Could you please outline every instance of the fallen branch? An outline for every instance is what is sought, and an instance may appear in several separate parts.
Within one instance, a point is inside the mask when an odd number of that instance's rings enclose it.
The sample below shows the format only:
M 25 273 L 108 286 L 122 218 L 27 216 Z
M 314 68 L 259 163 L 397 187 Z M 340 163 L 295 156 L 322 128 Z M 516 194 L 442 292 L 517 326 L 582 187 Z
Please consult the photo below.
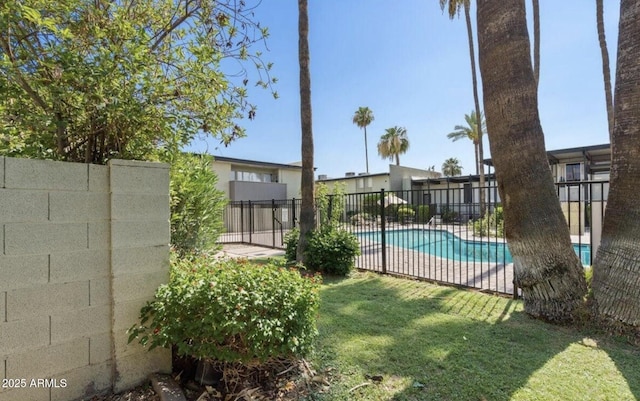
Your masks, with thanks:
M 359 388 L 369 385 L 371 385 L 371 382 L 364 382 L 352 388 L 348 391 L 350 393 L 358 389 Z

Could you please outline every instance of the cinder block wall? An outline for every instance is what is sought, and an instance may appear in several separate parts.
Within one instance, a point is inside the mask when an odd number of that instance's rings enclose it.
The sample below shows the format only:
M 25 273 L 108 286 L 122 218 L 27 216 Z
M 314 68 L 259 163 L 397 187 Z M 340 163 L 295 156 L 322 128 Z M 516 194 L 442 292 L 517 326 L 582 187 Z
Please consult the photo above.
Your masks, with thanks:
M 152 297 L 158 285 L 167 281 L 170 233 L 169 218 L 169 170 L 166 164 L 114 160 L 105 166 L 0 157 L 0 380 L 0 401 L 21 400 L 66 401 L 80 399 L 105 390 L 120 391 L 141 383 L 152 371 L 170 371 L 170 355 L 166 350 L 148 351 L 136 345 L 127 345 L 127 329 L 136 322 L 140 308 Z

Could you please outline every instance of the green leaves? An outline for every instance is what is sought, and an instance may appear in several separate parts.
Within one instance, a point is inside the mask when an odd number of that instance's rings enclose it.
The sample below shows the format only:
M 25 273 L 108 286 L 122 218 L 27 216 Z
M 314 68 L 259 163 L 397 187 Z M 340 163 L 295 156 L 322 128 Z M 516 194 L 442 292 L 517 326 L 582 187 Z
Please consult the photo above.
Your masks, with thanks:
M 91 0 L 25 0 L 20 2 L 9 2 L 0 6 L 0 30 L 5 33 L 0 39 L 0 74 L 6 77 L 0 84 L 0 154 L 64 160 L 100 164 L 112 158 L 156 160 L 160 148 L 178 149 L 203 132 L 227 143 L 244 134 L 235 122 L 253 107 L 247 102 L 247 91 L 238 91 L 221 70 L 220 59 L 229 57 L 265 65 L 250 47 L 263 38 L 260 26 L 251 18 L 252 3 L 225 1 L 150 0 L 114 2 L 107 7 Z M 268 69 L 257 72 L 267 88 L 272 87 Z
M 42 23 L 42 19 L 41 15 L 39 11 L 30 7 L 24 6 L 21 7 L 22 15 L 27 21 L 28 21 L 38 25 Z
M 211 164 L 212 157 L 204 155 L 197 155 L 176 153 L 165 160 L 171 163 L 170 179 L 171 235 L 171 243 L 178 254 L 183 255 L 197 251 L 209 251 L 216 248 L 216 241 L 224 228 L 223 221 L 223 214 L 227 199 L 224 193 L 216 189 L 217 181 L 217 176 L 211 169 Z
M 137 338 L 142 345 L 169 347 L 175 345 L 179 354 L 230 362 L 264 361 L 272 358 L 302 356 L 310 352 L 316 333 L 315 321 L 319 303 L 319 283 L 315 277 L 304 278 L 296 270 L 288 270 L 273 264 L 255 265 L 246 261 L 228 260 L 215 260 L 200 256 L 188 258 L 173 258 L 170 283 L 159 288 L 154 302 L 141 310 L 140 325 L 134 325 L 130 330 L 130 342 Z
M 360 254 L 360 245 L 355 235 L 343 229 L 333 225 L 325 225 L 319 229 L 315 230 L 310 233 L 309 241 L 307 247 L 307 253 L 308 261 L 305 267 L 312 270 L 333 275 L 339 275 L 344 276 L 349 274 L 353 269 L 355 265 L 355 257 Z M 296 252 L 299 236 L 299 229 L 294 229 L 285 236 L 285 246 L 286 244 L 285 256 L 288 262 L 294 262 L 296 259 Z

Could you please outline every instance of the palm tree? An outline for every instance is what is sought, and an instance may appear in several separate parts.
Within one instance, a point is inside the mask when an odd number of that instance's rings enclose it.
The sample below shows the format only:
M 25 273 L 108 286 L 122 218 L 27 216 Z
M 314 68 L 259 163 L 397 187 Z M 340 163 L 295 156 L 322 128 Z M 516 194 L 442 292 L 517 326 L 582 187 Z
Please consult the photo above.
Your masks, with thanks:
M 477 119 L 475 111 L 471 111 L 469 115 L 465 114 L 465 119 L 467 126 L 456 125 L 453 132 L 447 134 L 447 138 L 451 139 L 453 142 L 462 139 L 468 139 L 472 141 L 474 145 L 475 157 L 476 174 L 478 174 L 479 158 L 479 154 L 478 150 L 479 144 L 479 139 Z M 480 130 L 484 132 L 485 124 L 484 117 L 481 113 L 481 126 Z
M 550 169 L 544 144 L 544 137 L 539 117 L 536 85 L 531 62 L 530 45 L 527 30 L 524 0 L 483 0 L 478 3 L 479 58 L 483 84 L 484 103 L 491 148 L 500 197 L 503 201 L 506 237 L 514 262 L 515 280 L 522 290 L 525 311 L 533 316 L 556 322 L 570 322 L 584 306 L 583 300 L 587 288 L 582 265 L 572 247 L 568 226 L 560 206 Z
M 301 148 L 302 158 L 301 191 L 300 234 L 296 256 L 298 262 L 306 263 L 305 251 L 308 243 L 308 235 L 315 227 L 314 175 L 314 148 L 312 128 L 311 88 L 309 62 L 310 58 L 309 53 L 308 34 L 309 30 L 307 0 L 298 0 L 299 16 L 299 50 L 300 84 L 301 130 Z
M 534 31 L 534 44 L 533 55 L 534 53 L 533 62 L 533 68 L 536 87 L 539 85 L 540 65 L 540 35 L 539 0 L 532 0 L 532 8 Z
M 603 17 L 603 0 L 596 0 L 597 28 L 602 60 L 603 77 L 604 83 L 606 107 L 607 112 L 610 143 L 613 141 L 614 117 L 612 94 L 610 71 L 609 58 L 605 35 Z
M 393 161 L 395 158 L 396 165 L 400 166 L 399 155 L 406 153 L 409 148 L 409 143 L 406 130 L 404 127 L 394 126 L 396 127 L 389 128 L 385 130 L 385 134 L 382 135 L 377 146 L 379 155 L 384 159 L 389 159 Z
M 637 39 L 640 35 L 640 0 L 621 0 L 620 7 L 619 34 L 616 68 L 614 118 L 611 179 L 601 240 L 594 264 L 593 293 L 599 315 L 609 321 L 620 322 L 633 326 L 640 333 L 640 247 L 638 241 L 640 237 L 640 204 L 637 200 L 637 174 L 640 169 L 640 75 L 640 48 L 637 43 Z
M 353 117 L 353 123 L 359 127 L 364 129 L 365 149 L 366 168 L 366 172 L 369 173 L 368 158 L 367 133 L 366 128 L 370 123 L 374 121 L 374 116 L 371 110 L 367 107 L 360 107 L 355 113 Z
M 447 158 L 442 165 L 442 173 L 447 177 L 456 176 L 461 175 L 463 167 L 462 169 L 457 158 Z
M 470 0 L 440 0 L 440 5 L 442 9 L 448 4 L 448 16 L 452 19 L 459 14 L 460 8 L 464 9 L 468 41 L 470 59 L 472 76 L 472 85 L 475 111 L 477 115 L 481 115 L 481 111 L 478 93 L 478 82 L 476 72 L 476 68 L 474 44 L 470 13 Z M 483 161 L 484 157 L 483 144 L 483 128 L 481 125 L 478 130 L 478 148 L 477 146 L 478 155 L 476 162 L 480 175 L 480 188 L 485 188 L 485 178 Z M 486 194 L 484 189 L 480 191 L 480 213 L 483 217 L 485 213 Z

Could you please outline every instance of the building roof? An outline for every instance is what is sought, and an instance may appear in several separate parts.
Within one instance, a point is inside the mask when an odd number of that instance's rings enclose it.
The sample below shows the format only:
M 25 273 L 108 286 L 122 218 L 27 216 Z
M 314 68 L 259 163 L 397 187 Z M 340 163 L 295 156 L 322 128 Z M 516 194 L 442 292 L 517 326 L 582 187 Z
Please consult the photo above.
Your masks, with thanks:
M 299 170 L 303 167 L 296 163 L 288 164 L 278 163 L 259 161 L 218 156 L 213 156 L 215 161 L 232 163 L 233 164 L 239 164 L 243 165 L 256 166 L 270 168 L 278 168 Z
M 591 162 L 592 165 L 603 164 L 610 162 L 611 158 L 611 149 L 609 144 L 601 144 L 599 145 L 595 145 L 562 149 L 547 151 L 547 154 L 550 164 L 557 164 L 564 160 L 568 160 L 572 159 L 576 160 L 585 159 Z M 493 166 L 492 159 L 486 159 L 482 162 L 488 166 Z
M 465 176 L 458 176 L 433 178 L 415 177 L 411 177 L 412 184 L 422 184 L 426 183 L 430 184 L 453 183 L 463 183 L 480 182 L 480 175 L 467 175 Z M 496 176 L 492 173 L 490 174 L 485 174 L 485 180 L 494 180 Z

